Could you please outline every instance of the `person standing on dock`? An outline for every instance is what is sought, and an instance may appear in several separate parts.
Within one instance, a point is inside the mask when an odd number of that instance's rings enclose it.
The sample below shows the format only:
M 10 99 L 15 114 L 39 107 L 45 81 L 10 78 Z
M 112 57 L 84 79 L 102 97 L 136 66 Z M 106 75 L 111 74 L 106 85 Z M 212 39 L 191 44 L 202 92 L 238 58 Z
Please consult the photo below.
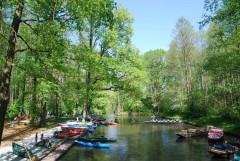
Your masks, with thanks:
M 41 137 L 41 141 L 45 140 L 44 139 L 44 135 L 43 137 L 44 134 L 42 132 Z
M 37 143 L 38 139 L 38 133 L 36 133 L 35 138 L 35 143 Z
M 48 136 L 45 140 L 45 147 L 48 148 L 49 147 L 50 139 Z

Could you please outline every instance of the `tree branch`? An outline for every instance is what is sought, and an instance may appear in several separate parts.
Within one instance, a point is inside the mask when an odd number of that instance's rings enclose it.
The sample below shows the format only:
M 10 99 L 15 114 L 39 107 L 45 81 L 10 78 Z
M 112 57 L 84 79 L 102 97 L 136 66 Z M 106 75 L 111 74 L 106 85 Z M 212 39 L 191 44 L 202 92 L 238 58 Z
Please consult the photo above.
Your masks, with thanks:
M 23 50 L 26 50 L 28 49 L 32 52 L 50 52 L 46 50 L 36 50 L 32 48 L 22 36 L 18 35 L 16 36 L 18 37 L 25 43 L 28 48 L 26 49 Z M 19 52 L 20 51 L 24 49 L 18 49 L 20 50 L 18 50 L 14 52 Z

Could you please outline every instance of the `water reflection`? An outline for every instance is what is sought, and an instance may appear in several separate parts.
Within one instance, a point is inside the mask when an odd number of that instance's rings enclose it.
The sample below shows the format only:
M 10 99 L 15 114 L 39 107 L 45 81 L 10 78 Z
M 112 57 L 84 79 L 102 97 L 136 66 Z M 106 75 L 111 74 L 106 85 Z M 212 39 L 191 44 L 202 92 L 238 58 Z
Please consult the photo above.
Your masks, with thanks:
M 108 126 L 110 127 L 102 126 L 98 127 L 94 133 L 93 132 L 93 137 L 97 135 L 104 135 L 104 136 L 118 139 L 117 143 L 111 143 L 110 149 L 95 149 L 77 146 L 73 146 L 73 147 L 60 161 L 73 161 L 77 160 L 86 161 L 150 161 L 207 161 L 226 161 L 229 159 L 223 158 L 213 158 L 212 155 L 207 152 L 209 146 L 206 137 L 199 137 L 187 139 L 178 138 L 175 133 L 181 129 L 185 128 L 187 125 L 182 124 L 174 125 L 156 125 L 146 124 L 142 123 L 146 120 L 149 120 L 149 117 L 137 117 L 133 119 L 139 120 L 139 124 L 129 124 L 129 117 L 119 117 L 120 124 L 117 126 Z M 108 118 L 114 120 L 116 117 L 111 116 L 113 118 Z

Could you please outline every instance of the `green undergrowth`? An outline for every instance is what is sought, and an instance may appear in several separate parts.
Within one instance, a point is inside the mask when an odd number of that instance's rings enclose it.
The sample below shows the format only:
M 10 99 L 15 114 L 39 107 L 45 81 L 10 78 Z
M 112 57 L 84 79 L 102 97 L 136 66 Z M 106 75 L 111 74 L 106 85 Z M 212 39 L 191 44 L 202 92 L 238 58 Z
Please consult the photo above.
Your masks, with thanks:
M 240 135 L 240 124 L 238 124 L 239 120 L 236 120 L 227 118 L 223 118 L 219 116 L 208 116 L 198 117 L 192 118 L 184 116 L 186 117 L 184 117 L 180 115 L 167 115 L 163 117 L 166 117 L 172 119 L 184 120 L 191 124 L 198 126 L 213 125 L 211 126 L 219 127 L 224 129 L 224 131 L 234 133 L 239 133 Z

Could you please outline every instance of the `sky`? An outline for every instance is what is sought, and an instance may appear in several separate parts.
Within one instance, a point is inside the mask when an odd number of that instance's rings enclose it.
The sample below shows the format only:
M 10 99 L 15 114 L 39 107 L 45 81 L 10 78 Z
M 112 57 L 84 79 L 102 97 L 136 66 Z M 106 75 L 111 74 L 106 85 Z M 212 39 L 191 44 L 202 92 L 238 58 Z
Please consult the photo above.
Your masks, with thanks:
M 123 7 L 127 9 L 131 16 L 133 16 L 135 20 L 133 26 L 134 34 L 132 38 L 132 43 L 136 48 L 140 49 L 140 52 L 143 53 L 150 50 L 161 49 L 168 50 L 170 42 L 173 38 L 173 31 L 177 22 L 180 17 L 183 17 L 189 21 L 196 31 L 200 30 L 198 22 L 202 21 L 202 17 L 205 12 L 204 7 L 204 0 L 114 0 Z

